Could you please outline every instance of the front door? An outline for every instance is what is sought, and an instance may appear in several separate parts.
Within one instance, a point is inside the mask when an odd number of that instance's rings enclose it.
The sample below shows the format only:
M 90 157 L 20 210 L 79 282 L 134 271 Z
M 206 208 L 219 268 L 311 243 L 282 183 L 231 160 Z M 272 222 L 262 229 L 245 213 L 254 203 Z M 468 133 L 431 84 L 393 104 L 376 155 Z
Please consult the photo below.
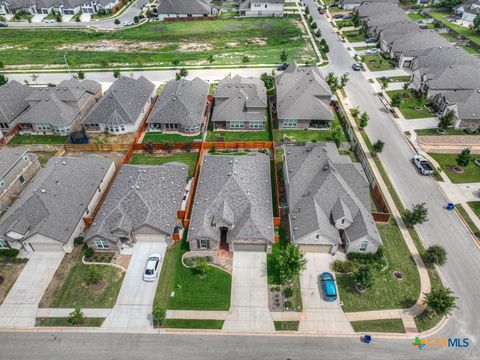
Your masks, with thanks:
M 220 246 L 220 250 L 229 251 L 229 246 L 227 240 L 228 227 L 220 227 Z

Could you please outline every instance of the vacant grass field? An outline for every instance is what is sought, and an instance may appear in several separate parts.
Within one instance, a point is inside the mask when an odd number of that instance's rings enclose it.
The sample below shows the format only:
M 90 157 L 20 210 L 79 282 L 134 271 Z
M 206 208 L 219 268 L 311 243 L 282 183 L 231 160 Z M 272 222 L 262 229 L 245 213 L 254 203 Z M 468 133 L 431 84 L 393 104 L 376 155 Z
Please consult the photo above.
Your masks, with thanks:
M 424 98 L 416 98 L 410 90 L 405 90 L 395 90 L 387 91 L 388 96 L 391 98 L 396 94 L 400 94 L 402 100 L 399 109 L 400 111 L 406 119 L 413 119 L 433 117 L 434 116 L 430 110 L 426 108 L 427 102 Z
M 463 167 L 464 171 L 462 174 L 458 174 L 452 171 L 453 166 L 457 165 L 456 159 L 459 154 L 441 154 L 433 153 L 428 155 L 432 156 L 432 157 L 438 162 L 442 170 L 443 170 L 453 183 L 467 183 L 480 182 L 480 166 L 475 165 L 473 161 L 470 161 L 469 166 Z M 472 156 L 477 157 L 477 154 Z
M 193 177 L 198 156 L 198 152 L 194 152 L 186 153 L 174 152 L 176 153 L 156 153 L 152 154 L 144 153 L 135 153 L 132 158 L 130 163 L 138 165 L 140 164 L 147 165 L 160 165 L 173 162 L 185 163 L 188 167 L 188 175 Z
M 389 319 L 385 320 L 380 320 L 360 321 L 350 322 L 355 332 L 371 332 L 394 333 L 404 333 L 406 332 L 401 319 Z
M 182 142 L 190 142 L 196 140 L 202 140 L 202 134 L 197 135 L 193 136 L 184 136 L 180 134 L 169 134 L 154 132 L 149 132 L 145 134 L 142 143 L 152 142 L 156 143 L 169 142 L 173 142 L 177 143 Z
M 110 32 L 95 32 L 84 30 L 20 29 L 10 29 L 0 32 L 0 41 L 2 45 L 0 57 L 5 65 L 55 65 L 64 67 L 64 53 L 68 50 L 68 60 L 71 66 L 98 66 L 105 67 L 109 65 L 126 64 L 142 66 L 147 65 L 171 65 L 173 60 L 179 60 L 181 65 L 208 64 L 207 57 L 213 54 L 215 64 L 242 64 L 242 58 L 247 55 L 251 64 L 274 64 L 279 62 L 280 53 L 286 49 L 290 59 L 296 59 L 301 62 L 315 59 L 315 55 L 308 40 L 303 37 L 304 33 L 298 15 L 291 15 L 281 18 L 253 18 L 237 19 L 231 18 L 208 21 L 174 22 L 168 23 L 149 23 L 133 28 Z
M 57 317 L 53 317 L 45 318 L 39 317 L 41 318 L 36 318 L 35 325 L 37 327 L 70 327 L 74 326 L 83 327 L 100 327 L 105 319 L 106 318 L 86 318 L 84 323 L 77 325 L 73 325 L 68 322 L 68 318 Z
M 456 31 L 466 38 L 480 45 L 480 33 L 472 29 L 461 26 L 450 22 L 446 17 L 451 16 L 450 12 L 433 11 L 428 13 L 428 14 L 446 26 Z
M 355 290 L 355 281 L 352 276 L 342 275 L 337 275 L 337 282 L 340 298 L 344 304 L 343 309 L 346 312 L 389 309 L 398 308 L 407 308 L 413 305 L 420 294 L 420 278 L 416 267 L 398 227 L 394 222 L 386 224 L 376 223 L 384 244 L 384 253 L 388 263 L 388 269 L 382 272 L 375 270 L 374 275 L 375 281 L 373 287 L 364 293 L 360 293 Z M 401 271 L 404 277 L 401 281 L 396 280 L 393 275 L 393 271 Z
M 18 144 L 59 144 L 63 145 L 67 140 L 67 136 L 53 135 L 22 135 L 18 134 L 10 140 L 9 144 L 15 145 Z
M 189 329 L 214 329 L 218 330 L 222 329 L 224 321 L 222 320 L 212 320 L 180 319 L 167 319 L 165 323 L 165 328 Z
M 392 70 L 396 68 L 389 62 L 389 61 L 385 59 L 379 54 L 367 54 L 369 55 L 364 55 L 362 56 L 362 60 L 366 66 L 367 66 L 370 71 L 381 71 Z

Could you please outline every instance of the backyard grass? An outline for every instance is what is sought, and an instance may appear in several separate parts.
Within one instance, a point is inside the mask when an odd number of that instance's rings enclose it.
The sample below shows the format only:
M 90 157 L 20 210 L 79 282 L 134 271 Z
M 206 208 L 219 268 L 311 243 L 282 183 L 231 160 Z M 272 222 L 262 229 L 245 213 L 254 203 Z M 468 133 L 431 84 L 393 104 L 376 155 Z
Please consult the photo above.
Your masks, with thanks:
M 409 16 L 408 17 L 413 20 L 422 20 L 426 19 L 425 16 L 424 16 L 419 13 L 411 13 L 407 15 Z
M 299 323 L 299 321 L 276 321 L 274 322 L 275 330 L 278 331 L 298 331 Z
M 56 29 L 10 29 L 0 32 L 0 42 L 3 46 L 0 52 L 0 57 L 5 65 L 55 65 L 64 67 L 64 54 L 67 49 L 70 66 L 92 66 L 111 67 L 111 65 L 130 64 L 141 66 L 147 64 L 169 66 L 173 60 L 179 60 L 181 65 L 191 65 L 208 64 L 207 57 L 211 54 L 214 58 L 214 64 L 242 64 L 242 58 L 247 54 L 250 64 L 274 64 L 279 62 L 281 52 L 286 48 L 289 58 L 302 62 L 315 60 L 315 55 L 311 46 L 303 31 L 298 15 L 290 15 L 280 18 L 225 18 L 209 21 L 169 22 L 150 22 L 139 26 L 112 32 L 96 32 L 84 30 Z
M 29 134 L 23 135 L 18 134 L 12 138 L 8 143 L 13 145 L 18 144 L 59 144 L 63 145 L 67 140 L 67 136 L 53 135 L 27 135 Z
M 427 103 L 426 99 L 422 97 L 418 98 L 414 96 L 410 90 L 405 90 L 396 90 L 386 91 L 391 100 L 396 94 L 400 94 L 402 100 L 399 109 L 400 111 L 406 119 L 413 119 L 433 117 L 434 116 L 430 110 L 426 107 Z
M 46 318 L 44 317 L 36 318 L 35 325 L 37 327 L 74 327 L 72 326 L 81 327 L 99 327 L 104 323 L 105 318 L 91 318 L 87 317 L 84 323 L 77 325 L 73 325 L 68 322 L 68 318 L 62 317 L 50 317 Z
M 211 130 L 213 131 L 208 131 L 207 140 L 212 142 L 219 141 L 220 138 L 223 138 L 223 141 L 227 142 L 242 141 L 267 141 L 271 140 L 271 136 L 269 130 L 265 130 L 255 131 L 257 130 L 249 131 L 223 131 L 219 130 L 215 131 Z
M 388 319 L 384 320 L 376 320 L 362 321 L 358 321 L 350 322 L 355 332 L 370 332 L 393 333 L 404 333 L 406 332 L 401 319 Z
M 469 183 L 480 182 L 480 166 L 475 165 L 474 161 L 470 161 L 468 166 L 462 168 L 465 170 L 462 174 L 458 174 L 452 171 L 453 166 L 457 165 L 456 159 L 459 154 L 445 154 L 433 153 L 428 155 L 432 156 L 438 163 L 439 163 L 440 167 L 446 174 L 453 183 Z M 472 156 L 477 157 L 476 154 Z
M 165 323 L 165 328 L 189 329 L 214 329 L 221 330 L 224 322 L 223 320 L 208 320 L 186 319 L 167 319 Z
M 440 11 L 432 11 L 427 14 L 439 21 L 446 26 L 455 31 L 459 33 L 466 38 L 480 45 L 480 33 L 472 29 L 461 26 L 450 22 L 446 17 L 451 16 L 451 12 L 445 11 L 446 12 Z
M 364 31 L 356 30 L 352 30 L 350 31 L 344 31 L 343 34 L 347 40 L 347 41 L 351 43 L 362 42 L 367 40 L 367 37 Z
M 229 309 L 230 305 L 231 283 L 231 275 L 228 273 L 215 267 L 211 267 L 205 277 L 201 278 L 194 274 L 192 269 L 184 267 L 181 261 L 183 254 L 189 250 L 185 232 L 182 241 L 175 244 L 167 250 L 162 271 L 160 278 L 154 303 L 163 305 L 172 310 L 214 310 L 225 311 Z M 173 291 L 175 296 L 170 296 Z
M 396 68 L 388 61 L 389 60 L 383 58 L 380 54 L 368 54 L 361 57 L 363 62 L 368 68 L 371 71 L 383 71 L 392 70 Z
M 179 134 L 173 134 L 154 132 L 147 132 L 144 137 L 142 143 L 152 142 L 156 143 L 169 142 L 177 143 L 190 142 L 196 140 L 202 140 L 202 133 L 194 136 L 186 136 Z
M 337 282 L 340 298 L 343 303 L 343 311 L 348 312 L 389 309 L 398 308 L 407 308 L 413 305 L 420 294 L 420 278 L 415 264 L 396 223 L 392 220 L 389 224 L 377 223 L 377 226 L 383 241 L 384 253 L 389 267 L 384 271 L 374 271 L 374 277 L 375 281 L 372 288 L 361 294 L 354 289 L 355 281 L 352 276 L 344 275 L 337 275 Z M 403 280 L 397 281 L 393 275 L 393 271 L 400 271 L 403 275 Z
M 198 152 L 183 153 L 179 152 L 174 152 L 170 153 L 156 153 L 152 154 L 144 153 L 134 153 L 130 163 L 138 165 L 140 164 L 145 165 L 160 165 L 173 162 L 177 162 L 185 164 L 188 166 L 188 175 L 193 177 L 198 156 Z

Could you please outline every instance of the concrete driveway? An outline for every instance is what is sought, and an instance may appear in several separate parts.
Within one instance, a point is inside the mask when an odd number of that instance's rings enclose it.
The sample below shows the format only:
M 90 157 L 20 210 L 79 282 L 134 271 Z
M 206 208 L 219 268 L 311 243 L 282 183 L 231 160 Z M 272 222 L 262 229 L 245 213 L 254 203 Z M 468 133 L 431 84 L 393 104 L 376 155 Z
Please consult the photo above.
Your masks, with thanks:
M 314 253 L 306 253 L 306 257 L 308 261 L 306 270 L 301 274 L 300 279 L 303 307 L 299 328 L 300 333 L 301 332 L 339 334 L 350 334 L 354 332 L 342 309 L 338 297 L 337 301 L 327 302 L 322 299 L 323 295 L 320 288 L 319 275 L 324 272 L 330 272 L 330 264 L 333 259 L 330 254 Z
M 113 309 L 105 321 L 102 327 L 114 330 L 137 330 L 148 329 L 152 327 L 151 312 L 157 286 L 158 279 L 154 282 L 147 282 L 143 281 L 143 274 L 148 256 L 156 252 L 162 256 L 161 266 L 163 263 L 167 244 L 163 242 L 139 242 L 134 245 L 132 257 L 115 305 Z
M 44 293 L 64 256 L 64 252 L 35 252 L 30 258 L 20 275 L 8 294 L 0 308 L 0 327 L 34 327 L 35 321 L 38 305 Z
M 269 310 L 268 303 L 267 266 L 267 262 L 266 253 L 262 252 L 234 252 L 233 259 L 232 284 L 231 297 L 231 306 L 223 326 L 223 330 L 236 331 L 274 331 L 274 324 Z

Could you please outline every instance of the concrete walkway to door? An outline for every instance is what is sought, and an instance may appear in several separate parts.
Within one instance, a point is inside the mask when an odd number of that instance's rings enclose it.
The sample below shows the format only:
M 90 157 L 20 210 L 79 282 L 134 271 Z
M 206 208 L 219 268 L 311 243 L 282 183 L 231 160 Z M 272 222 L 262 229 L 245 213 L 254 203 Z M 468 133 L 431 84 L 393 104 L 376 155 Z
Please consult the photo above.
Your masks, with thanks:
M 64 252 L 35 252 L 30 257 L 25 267 L 0 307 L 0 327 L 8 327 L 12 328 L 25 327 L 34 327 L 38 305 L 45 291 L 54 275 L 64 256 Z
M 143 330 L 152 328 L 152 321 L 151 316 L 153 303 L 158 282 L 158 277 L 155 282 L 145 282 L 143 279 L 143 274 L 148 256 L 152 254 L 157 253 L 162 256 L 162 261 L 160 265 L 159 277 L 167 246 L 165 242 L 157 241 L 159 242 L 138 242 L 134 245 L 132 257 L 115 305 L 103 324 L 102 327 L 111 330 L 123 331 L 128 330 Z
M 275 331 L 272 317 L 269 310 L 268 303 L 267 264 L 266 252 L 258 252 L 236 251 L 233 256 L 232 288 L 231 293 L 231 306 L 224 323 L 223 330 L 232 331 L 244 331 L 248 332 L 257 331 Z

